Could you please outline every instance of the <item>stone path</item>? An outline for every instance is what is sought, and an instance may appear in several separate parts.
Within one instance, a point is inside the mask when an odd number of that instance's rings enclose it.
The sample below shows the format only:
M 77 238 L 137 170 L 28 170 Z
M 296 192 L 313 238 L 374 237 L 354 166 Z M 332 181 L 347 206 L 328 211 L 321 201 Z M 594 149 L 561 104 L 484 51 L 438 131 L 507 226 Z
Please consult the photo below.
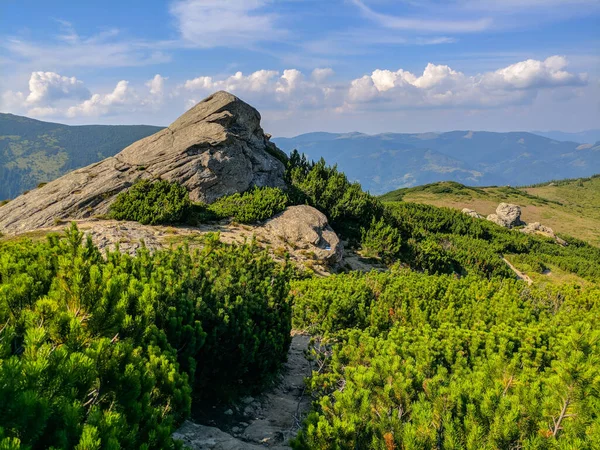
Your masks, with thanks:
M 205 425 L 186 421 L 180 429 L 173 435 L 175 439 L 183 440 L 185 446 L 195 450 L 246 450 L 270 448 L 276 450 L 289 449 L 288 442 L 299 430 L 302 419 L 310 407 L 310 399 L 305 394 L 304 379 L 312 374 L 310 363 L 306 358 L 305 353 L 311 337 L 304 335 L 294 335 L 288 354 L 288 360 L 284 366 L 280 381 L 272 388 L 257 398 L 247 397 L 242 399 L 238 405 L 224 408 L 214 408 L 214 413 Z

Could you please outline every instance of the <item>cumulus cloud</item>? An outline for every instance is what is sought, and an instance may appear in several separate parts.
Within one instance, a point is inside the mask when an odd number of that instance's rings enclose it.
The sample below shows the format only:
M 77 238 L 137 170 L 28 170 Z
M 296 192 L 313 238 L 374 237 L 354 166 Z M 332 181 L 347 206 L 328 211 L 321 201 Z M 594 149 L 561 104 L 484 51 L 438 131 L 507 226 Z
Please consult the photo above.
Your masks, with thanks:
M 329 68 L 316 68 L 312 71 L 311 75 L 313 79 L 317 82 L 322 82 L 331 77 L 334 73 L 333 69 Z
M 129 82 L 121 79 L 117 84 L 113 91 L 107 94 L 94 94 L 88 99 L 77 105 L 69 107 L 66 112 L 66 117 L 95 116 L 105 115 L 112 113 L 117 109 L 127 105 L 132 105 L 135 101 L 135 95 L 129 87 Z
M 587 80 L 585 75 L 566 72 L 567 60 L 561 56 L 552 56 L 543 61 L 535 60 L 526 60 L 492 72 L 472 76 L 468 76 L 445 65 L 428 64 L 420 76 L 401 69 L 394 71 L 378 69 L 367 75 L 351 81 L 346 101 L 347 108 L 357 104 L 386 102 L 392 107 L 406 108 L 415 107 L 451 107 L 456 106 L 487 107 L 521 103 L 533 99 L 538 90 L 551 87 L 573 87 L 585 85 Z
M 174 3 L 171 7 L 170 12 L 176 18 L 182 38 L 190 44 L 202 48 L 218 47 L 222 46 L 245 47 L 260 41 L 273 40 L 285 33 L 275 25 L 277 16 L 272 13 L 266 13 L 261 9 L 271 2 L 265 0 L 182 0 Z
M 146 82 L 146 85 L 149 89 L 150 94 L 159 96 L 163 95 L 164 91 L 164 83 L 167 78 L 163 77 L 159 74 L 156 74 L 152 79 Z
M 32 72 L 29 82 L 29 94 L 26 99 L 26 103 L 32 105 L 47 104 L 58 100 L 67 99 L 84 99 L 90 96 L 89 90 L 84 86 L 83 82 L 73 77 L 68 77 L 60 75 L 54 72 L 40 72 Z
M 129 113 L 151 113 L 164 108 L 180 111 L 195 104 L 197 100 L 218 90 L 230 91 L 264 111 L 277 110 L 281 116 L 307 109 L 306 115 L 318 110 L 322 113 L 427 109 L 486 109 L 531 103 L 541 91 L 550 91 L 556 98 L 560 94 L 561 101 L 566 101 L 588 83 L 586 75 L 570 71 L 565 56 L 552 56 L 543 60 L 524 60 L 490 72 L 478 74 L 466 74 L 448 65 L 429 63 L 420 74 L 403 69 L 392 70 L 380 68 L 355 79 L 343 81 L 335 77 L 332 68 L 317 68 L 305 73 L 293 67 L 280 71 L 262 69 L 251 73 L 237 72 L 229 76 L 202 75 L 172 87 L 166 84 L 167 77 L 158 74 L 135 87 L 125 80 L 120 80 L 112 90 L 91 93 L 77 78 L 64 76 L 53 72 L 33 72 L 29 84 L 29 92 L 5 91 L 1 96 L 3 108 L 16 112 L 43 117 L 64 117 L 73 118 L 98 117 Z
M 219 80 L 209 76 L 201 76 L 185 82 L 183 86 L 187 91 L 200 91 L 206 94 L 216 90 L 226 90 L 242 96 L 250 101 L 257 100 L 271 107 L 276 106 L 290 108 L 312 107 L 325 106 L 334 98 L 336 93 L 342 94 L 343 87 L 335 86 L 325 82 L 327 77 L 334 72 L 330 69 L 317 69 L 311 73 L 310 77 L 305 76 L 302 72 L 296 69 L 287 69 L 282 72 L 270 70 L 261 70 L 245 75 L 241 72 Z
M 498 70 L 492 73 L 484 75 L 482 81 L 490 87 L 511 89 L 543 88 L 547 87 L 584 85 L 586 82 L 586 77 L 581 75 L 570 73 L 564 70 L 568 64 L 566 58 L 562 56 L 552 56 L 543 61 L 529 59 Z

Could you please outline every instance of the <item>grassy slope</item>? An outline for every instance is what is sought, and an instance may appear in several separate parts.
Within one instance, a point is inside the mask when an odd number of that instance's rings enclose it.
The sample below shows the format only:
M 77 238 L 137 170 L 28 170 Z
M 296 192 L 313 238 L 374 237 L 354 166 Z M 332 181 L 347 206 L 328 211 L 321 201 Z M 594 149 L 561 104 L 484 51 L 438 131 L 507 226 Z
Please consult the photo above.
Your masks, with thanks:
M 591 178 L 576 180 L 566 180 L 529 187 L 519 188 L 497 187 L 473 188 L 450 182 L 445 182 L 394 191 L 380 197 L 385 201 L 403 201 L 428 204 L 459 209 L 466 208 L 473 209 L 484 215 L 494 212 L 499 202 L 507 202 L 517 204 L 522 207 L 522 217 L 525 222 L 539 222 L 552 228 L 556 232 L 570 235 L 600 246 L 600 175 Z

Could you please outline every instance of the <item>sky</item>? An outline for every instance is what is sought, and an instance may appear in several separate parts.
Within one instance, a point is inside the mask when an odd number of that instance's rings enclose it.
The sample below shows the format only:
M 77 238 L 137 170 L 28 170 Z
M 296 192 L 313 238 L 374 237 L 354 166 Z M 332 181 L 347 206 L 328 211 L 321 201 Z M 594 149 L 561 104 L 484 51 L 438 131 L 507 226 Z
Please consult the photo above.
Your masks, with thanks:
M 65 1 L 0 0 L 0 111 L 67 124 L 140 124 L 167 125 L 196 103 L 217 90 L 227 90 L 256 107 L 261 112 L 264 130 L 275 136 L 290 136 L 313 131 L 381 133 L 463 130 L 511 131 L 554 130 L 573 132 L 600 127 L 600 0 L 176 0 L 170 1 L 142 0 Z

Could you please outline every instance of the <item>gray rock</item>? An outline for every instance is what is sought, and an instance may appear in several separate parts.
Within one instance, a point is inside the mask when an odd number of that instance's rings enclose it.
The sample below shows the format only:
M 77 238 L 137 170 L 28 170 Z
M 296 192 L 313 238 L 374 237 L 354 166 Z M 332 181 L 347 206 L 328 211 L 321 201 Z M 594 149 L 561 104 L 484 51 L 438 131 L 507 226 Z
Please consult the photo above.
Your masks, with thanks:
M 180 429 L 172 435 L 174 439 L 182 441 L 186 447 L 196 450 L 243 450 L 264 449 L 263 446 L 249 443 L 239 440 L 229 434 L 222 431 L 215 427 L 210 427 L 193 423 L 187 420 Z
M 491 221 L 501 226 L 508 228 L 511 228 L 525 224 L 520 219 L 521 214 L 521 210 L 519 206 L 512 204 L 500 203 L 497 208 L 495 214 L 491 214 L 487 216 L 487 220 Z
M 284 165 L 280 160 L 282 153 L 265 135 L 260 125 L 260 115 L 257 110 L 229 93 L 221 91 L 210 96 L 185 113 L 167 128 L 153 135 L 136 142 L 113 157 L 75 171 L 15 199 L 0 208 L 0 232 L 15 233 L 53 225 L 57 219 L 82 218 L 105 214 L 116 195 L 141 179 L 161 179 L 180 182 L 188 189 L 192 200 L 210 203 L 222 196 L 244 191 L 253 186 L 284 186 Z
M 233 410 L 231 409 L 229 409 L 224 412 L 225 415 L 229 415 L 229 416 L 233 415 Z
M 518 205 L 504 203 L 500 203 L 496 210 L 496 214 L 500 220 L 504 221 L 508 225 L 505 225 L 509 228 L 525 224 L 520 220 L 521 214 L 521 209 Z
M 264 228 L 273 235 L 298 248 L 313 252 L 317 260 L 333 264 L 340 262 L 343 255 L 343 247 L 337 235 L 329 225 L 326 216 L 314 208 L 307 205 L 291 206 L 265 223 Z
M 461 212 L 472 217 L 480 219 L 486 218 L 485 217 L 474 210 L 467 208 L 463 208 Z
M 562 239 L 555 234 L 552 228 L 545 226 L 538 222 L 528 223 L 523 229 L 519 230 L 527 234 L 536 234 L 544 236 L 553 239 L 562 246 L 566 246 L 567 242 Z

